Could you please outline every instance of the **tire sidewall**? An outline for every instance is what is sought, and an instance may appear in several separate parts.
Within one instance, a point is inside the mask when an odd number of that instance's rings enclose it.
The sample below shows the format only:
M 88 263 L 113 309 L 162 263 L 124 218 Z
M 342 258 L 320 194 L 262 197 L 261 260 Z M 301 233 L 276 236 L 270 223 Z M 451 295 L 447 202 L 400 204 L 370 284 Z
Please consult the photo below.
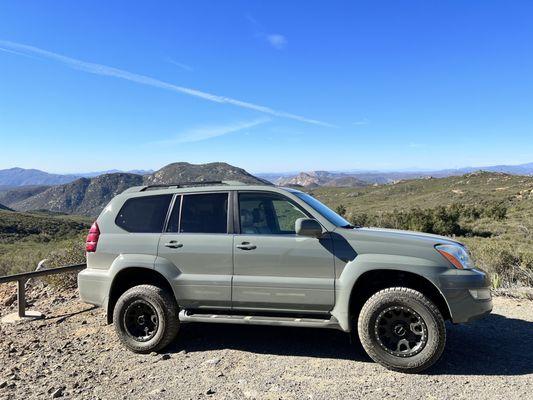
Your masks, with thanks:
M 364 348 L 371 358 L 390 369 L 407 372 L 417 372 L 429 367 L 440 358 L 445 344 L 445 328 L 443 320 L 435 306 L 431 307 L 418 297 L 424 297 L 419 293 L 413 294 L 399 290 L 391 290 L 387 292 L 380 292 L 370 298 L 364 306 L 358 321 L 358 332 Z M 410 308 L 420 315 L 426 325 L 428 338 L 424 348 L 414 356 L 408 357 L 400 357 L 391 354 L 381 347 L 377 339 L 374 327 L 378 316 L 385 309 L 392 306 L 402 306 Z
M 113 319 L 115 323 L 115 329 L 120 340 L 125 346 L 135 352 L 144 353 L 152 351 L 158 348 L 160 343 L 164 340 L 166 329 L 168 322 L 168 312 L 156 291 L 141 291 L 135 287 L 125 292 L 119 299 L 115 306 Z M 158 319 L 158 327 L 154 337 L 144 342 L 138 341 L 127 333 L 124 324 L 124 316 L 128 306 L 137 300 L 142 300 L 149 303 L 155 309 Z

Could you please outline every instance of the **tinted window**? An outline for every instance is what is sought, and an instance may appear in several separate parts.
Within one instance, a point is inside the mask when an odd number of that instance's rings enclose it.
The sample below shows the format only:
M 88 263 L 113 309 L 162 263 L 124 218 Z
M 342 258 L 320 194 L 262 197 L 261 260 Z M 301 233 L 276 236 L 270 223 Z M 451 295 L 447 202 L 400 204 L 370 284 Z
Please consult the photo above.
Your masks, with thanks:
M 162 232 L 163 227 L 172 195 L 162 195 L 158 196 L 153 196 L 133 198 L 127 200 L 117 216 L 115 222 L 118 226 L 130 232 L 157 233 Z
M 227 233 L 228 205 L 228 193 L 215 193 L 213 194 L 206 194 L 184 195 L 183 197 L 180 227 L 180 232 L 187 233 Z
M 294 227 L 295 221 L 299 218 L 305 218 L 308 216 L 294 204 L 283 196 L 259 193 L 239 193 L 239 210 L 241 233 L 246 234 L 295 234 Z
M 170 216 L 167 227 L 167 232 L 178 232 L 179 224 L 180 211 L 181 201 L 181 196 L 177 196 L 174 203 L 173 209 Z

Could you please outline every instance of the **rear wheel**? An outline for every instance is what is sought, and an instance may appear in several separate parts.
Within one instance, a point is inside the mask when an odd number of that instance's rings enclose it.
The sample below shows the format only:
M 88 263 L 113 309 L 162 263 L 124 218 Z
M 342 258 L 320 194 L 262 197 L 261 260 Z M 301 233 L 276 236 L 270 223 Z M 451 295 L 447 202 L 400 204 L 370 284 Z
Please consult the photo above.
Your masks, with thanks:
M 173 295 L 158 287 L 151 285 L 140 285 L 127 290 L 118 300 L 114 308 L 113 319 L 119 340 L 129 349 L 135 352 L 142 353 L 161 350 L 174 340 L 179 330 L 178 307 Z
M 358 321 L 358 331 L 361 342 L 365 350 L 372 359 L 389 369 L 404 372 L 419 372 L 433 365 L 440 357 L 445 347 L 446 333 L 443 318 L 437 307 L 421 293 L 412 289 L 401 287 L 383 289 L 370 297 L 364 305 L 360 313 Z

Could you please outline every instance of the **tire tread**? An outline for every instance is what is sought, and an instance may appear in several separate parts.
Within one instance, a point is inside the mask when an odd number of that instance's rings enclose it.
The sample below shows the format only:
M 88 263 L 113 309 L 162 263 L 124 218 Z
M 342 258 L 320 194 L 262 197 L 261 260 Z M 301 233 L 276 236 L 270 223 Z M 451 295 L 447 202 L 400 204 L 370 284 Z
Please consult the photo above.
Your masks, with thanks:
M 437 306 L 419 291 L 406 287 L 390 287 L 377 292 L 369 298 L 363 306 L 360 313 L 357 324 L 357 329 L 362 346 L 371 358 L 388 369 L 399 372 L 417 373 L 428 368 L 436 362 L 441 356 L 445 346 L 446 338 L 446 331 L 443 317 Z M 366 333 L 364 323 L 369 320 L 375 305 L 386 301 L 390 301 L 396 298 L 400 300 L 407 297 L 418 301 L 429 310 L 436 321 L 437 329 L 437 335 L 431 335 L 430 340 L 434 342 L 439 341 L 436 345 L 436 351 L 428 357 L 422 359 L 417 363 L 408 367 L 396 365 L 389 362 L 376 351 L 377 344 L 373 342 L 371 337 Z

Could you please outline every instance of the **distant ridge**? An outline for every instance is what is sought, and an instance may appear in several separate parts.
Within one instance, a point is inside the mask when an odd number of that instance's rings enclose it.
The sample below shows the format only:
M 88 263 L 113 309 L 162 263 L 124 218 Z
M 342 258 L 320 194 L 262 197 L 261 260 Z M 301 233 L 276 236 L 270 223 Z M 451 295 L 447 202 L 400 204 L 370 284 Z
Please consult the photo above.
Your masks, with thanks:
M 14 168 L 0 170 L 0 187 L 4 186 L 11 187 L 34 185 L 59 185 L 71 182 L 83 177 L 88 178 L 94 177 L 105 174 L 124 172 L 126 171 L 115 170 L 92 172 L 73 174 L 58 174 L 50 173 L 36 169 L 25 169 L 16 167 Z M 149 174 L 153 172 L 152 170 L 134 170 L 125 172 L 142 175 Z
M 14 187 L 4 191 L 0 191 L 0 203 L 5 205 L 10 206 L 42 192 L 50 188 L 50 186 L 44 185 L 35 186 L 31 185 L 26 186 Z
M 0 204 L 0 210 L 9 211 L 14 211 L 8 207 L 3 205 L 4 204 Z
M 328 186 L 358 186 L 360 183 L 365 184 L 382 184 L 393 183 L 402 180 L 429 177 L 434 177 L 439 178 L 453 176 L 458 176 L 479 171 L 483 171 L 503 173 L 514 175 L 518 175 L 533 176 L 533 163 L 528 163 L 519 165 L 501 165 L 482 167 L 468 167 L 456 169 L 452 169 L 420 171 L 392 171 L 388 172 L 372 171 L 315 171 L 301 172 L 297 174 L 274 174 L 270 173 L 258 174 L 261 177 L 266 177 L 278 185 L 292 185 L 297 184 L 305 187 Z M 346 180 L 346 178 L 352 178 L 356 180 L 352 182 Z
M 35 169 L 25 169 L 16 167 L 14 168 L 0 170 L 0 186 L 13 186 L 36 185 L 54 185 L 67 183 L 79 178 L 79 175 L 69 175 L 53 174 Z
M 105 205 L 116 195 L 130 187 L 146 184 L 159 184 L 198 181 L 225 180 L 233 180 L 253 184 L 270 184 L 270 182 L 255 177 L 244 170 L 226 163 L 192 164 L 180 162 L 170 164 L 147 176 L 127 173 L 115 173 L 100 175 L 93 178 L 80 178 L 67 184 L 51 187 L 34 195 L 10 204 L 14 209 L 22 211 L 39 210 L 47 210 L 55 212 L 93 216 L 98 215 Z
M 495 172 L 500 172 L 517 175 L 533 175 L 533 162 L 519 165 L 499 165 L 480 167 L 469 167 L 454 169 L 409 171 L 375 171 L 369 170 L 335 171 L 317 171 L 274 173 L 259 173 L 254 176 L 246 173 L 256 179 L 262 179 L 279 184 L 294 184 L 286 183 L 296 179 L 301 174 L 316 175 L 328 175 L 329 179 L 322 177 L 320 183 L 312 182 L 318 186 L 327 185 L 331 181 L 331 186 L 341 186 L 358 187 L 361 183 L 374 184 L 382 184 L 389 183 L 404 179 L 411 179 L 428 176 L 439 177 L 456 176 L 480 170 Z M 0 170 L 0 191 L 5 191 L 11 188 L 21 186 L 48 186 L 65 184 L 81 178 L 91 178 L 101 175 L 116 173 L 129 173 L 148 177 L 153 175 L 155 171 L 137 169 L 126 171 L 112 170 L 70 174 L 55 174 L 35 169 L 16 168 Z M 183 163 L 173 163 L 193 170 L 195 164 Z M 223 163 L 197 164 L 198 165 L 211 165 L 215 170 L 217 164 L 230 165 Z M 355 180 L 347 180 L 346 177 L 355 178 Z M 203 175 L 199 171 L 198 176 Z M 197 168 L 201 172 L 201 167 Z M 339 178 L 343 179 L 335 182 Z
M 12 204 L 13 208 L 20 211 L 41 210 L 46 210 L 55 212 L 93 216 L 97 215 L 112 198 L 124 190 L 132 186 L 141 185 L 143 178 L 141 175 L 122 173 L 113 173 L 98 176 L 94 178 L 81 178 L 66 184 L 52 187 L 42 192 L 16 203 Z

